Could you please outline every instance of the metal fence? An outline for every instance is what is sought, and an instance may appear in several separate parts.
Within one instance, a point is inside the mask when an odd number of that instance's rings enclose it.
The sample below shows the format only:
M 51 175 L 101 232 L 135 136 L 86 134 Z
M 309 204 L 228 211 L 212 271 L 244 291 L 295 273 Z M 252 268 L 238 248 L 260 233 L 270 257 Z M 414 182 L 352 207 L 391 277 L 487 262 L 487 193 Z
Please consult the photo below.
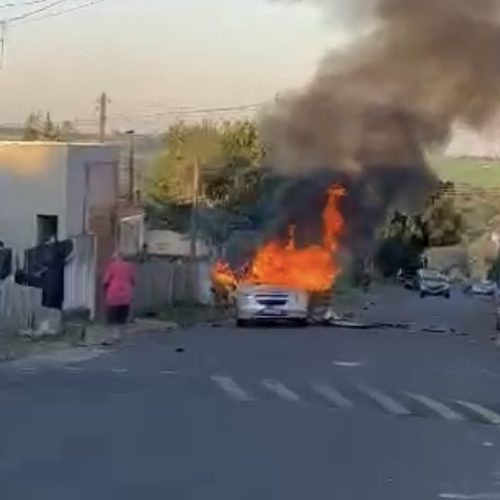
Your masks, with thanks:
M 210 302 L 209 264 L 204 262 L 192 263 L 155 260 L 136 264 L 136 283 L 134 291 L 133 310 L 135 314 L 144 314 L 158 312 L 163 308 L 183 302 L 192 302 L 206 304 Z

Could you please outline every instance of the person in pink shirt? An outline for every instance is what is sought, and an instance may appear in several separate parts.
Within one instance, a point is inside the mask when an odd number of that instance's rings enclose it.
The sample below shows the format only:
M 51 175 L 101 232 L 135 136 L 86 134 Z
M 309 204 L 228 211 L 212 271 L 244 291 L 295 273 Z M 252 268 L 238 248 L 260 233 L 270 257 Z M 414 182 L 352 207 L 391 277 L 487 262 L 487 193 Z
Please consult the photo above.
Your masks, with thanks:
M 111 260 L 107 265 L 105 269 L 103 281 L 107 320 L 109 324 L 113 326 L 115 339 L 118 340 L 120 336 L 120 326 L 127 322 L 130 312 L 130 306 L 132 301 L 133 289 L 135 281 L 133 265 L 123 259 L 117 251 Z

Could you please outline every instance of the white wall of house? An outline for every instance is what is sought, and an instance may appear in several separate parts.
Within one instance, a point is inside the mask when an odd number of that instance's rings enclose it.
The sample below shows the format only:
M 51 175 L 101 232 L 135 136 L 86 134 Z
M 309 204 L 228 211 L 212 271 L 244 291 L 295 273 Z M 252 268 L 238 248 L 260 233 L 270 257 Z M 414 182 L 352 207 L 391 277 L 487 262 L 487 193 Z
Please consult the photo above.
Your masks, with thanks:
M 20 252 L 37 244 L 37 214 L 58 216 L 59 239 L 63 239 L 81 234 L 84 227 L 84 212 L 86 204 L 90 207 L 109 207 L 117 204 L 117 165 L 119 154 L 117 147 L 98 144 L 72 144 L 49 142 L 0 142 L 0 238 L 5 244 Z
M 28 142 L 0 142 L 0 238 L 6 245 L 20 251 L 30 247 L 37 242 L 37 214 L 59 216 L 59 228 L 65 228 L 66 224 L 65 206 L 66 190 L 65 170 L 66 166 L 67 147 L 63 144 Z

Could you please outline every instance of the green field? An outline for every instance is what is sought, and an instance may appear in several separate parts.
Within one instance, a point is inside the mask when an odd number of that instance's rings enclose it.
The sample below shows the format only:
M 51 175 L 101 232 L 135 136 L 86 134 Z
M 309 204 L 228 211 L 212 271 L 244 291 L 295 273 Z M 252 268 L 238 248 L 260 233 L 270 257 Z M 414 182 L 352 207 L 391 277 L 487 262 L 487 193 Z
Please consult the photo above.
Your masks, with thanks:
M 432 168 L 443 181 L 450 181 L 459 184 L 467 184 L 476 188 L 496 188 L 500 187 L 500 160 L 475 159 L 471 158 L 453 158 L 440 155 L 429 155 L 428 160 Z

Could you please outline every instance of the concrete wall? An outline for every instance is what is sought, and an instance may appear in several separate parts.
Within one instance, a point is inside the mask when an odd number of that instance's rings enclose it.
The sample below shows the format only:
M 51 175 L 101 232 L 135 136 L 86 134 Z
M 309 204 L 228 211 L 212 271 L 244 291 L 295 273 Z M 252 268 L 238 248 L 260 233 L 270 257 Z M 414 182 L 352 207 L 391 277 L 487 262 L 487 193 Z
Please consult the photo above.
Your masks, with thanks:
M 36 214 L 59 216 L 59 228 L 63 230 L 66 226 L 65 206 L 66 192 L 65 170 L 67 155 L 67 149 L 64 144 L 50 143 L 22 143 L 0 142 L 0 239 L 17 251 L 22 251 L 36 244 L 37 236 Z
M 150 230 L 146 232 L 145 238 L 150 254 L 168 256 L 186 256 L 190 255 L 190 237 L 188 234 L 184 234 L 168 230 Z M 204 257 L 209 256 L 210 252 L 209 248 L 202 240 L 198 240 L 197 245 L 197 257 Z
M 210 289 L 209 264 L 202 262 L 197 263 L 196 267 L 188 263 L 178 263 L 163 261 L 152 261 L 136 265 L 136 283 L 134 291 L 133 311 L 135 315 L 158 313 L 170 306 L 184 302 L 192 302 L 209 305 L 212 300 Z M 196 286 L 193 290 L 194 276 L 196 276 Z
M 70 144 L 68 152 L 68 162 L 66 182 L 67 223 L 66 228 L 68 236 L 74 236 L 80 234 L 88 228 L 86 209 L 89 213 L 94 209 L 101 211 L 115 208 L 118 200 L 118 170 L 119 152 L 117 148 L 113 146 L 102 145 Z

